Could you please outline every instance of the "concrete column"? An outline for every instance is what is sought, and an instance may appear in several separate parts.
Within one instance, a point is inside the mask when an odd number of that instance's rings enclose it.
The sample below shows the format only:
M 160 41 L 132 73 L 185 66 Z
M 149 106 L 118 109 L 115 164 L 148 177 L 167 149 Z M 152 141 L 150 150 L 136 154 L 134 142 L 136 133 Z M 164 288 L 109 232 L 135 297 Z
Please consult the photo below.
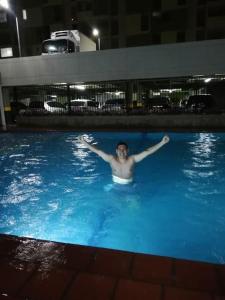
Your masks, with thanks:
M 1 117 L 1 121 L 3 130 L 7 131 L 5 130 L 7 130 L 6 126 L 6 122 L 4 108 L 3 95 L 2 91 L 2 87 L 0 84 L 0 103 Z
M 132 104 L 133 91 L 134 85 L 133 81 L 128 81 L 126 85 L 126 92 L 125 96 L 126 102 L 126 108 L 127 112 L 129 112 L 131 104 Z

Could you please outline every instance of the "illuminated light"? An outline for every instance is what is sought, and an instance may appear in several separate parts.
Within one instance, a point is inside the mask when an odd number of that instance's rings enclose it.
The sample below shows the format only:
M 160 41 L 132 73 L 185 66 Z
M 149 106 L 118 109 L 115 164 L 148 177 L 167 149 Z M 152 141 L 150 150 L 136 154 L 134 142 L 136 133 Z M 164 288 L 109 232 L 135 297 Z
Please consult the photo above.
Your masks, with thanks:
M 179 92 L 183 90 L 179 88 L 180 89 L 161 89 L 160 92 L 169 92 L 167 93 Z
M 213 78 L 207 78 L 203 81 L 206 83 L 210 82 L 212 79 Z
M 92 32 L 94 36 L 99 36 L 99 30 L 96 28 L 94 28 Z
M 75 85 L 75 88 L 79 90 L 85 90 L 87 88 L 83 85 Z
M 26 9 L 23 9 L 22 12 L 23 20 L 27 20 L 27 13 Z
M 9 9 L 9 4 L 7 0 L 0 0 L 0 6 L 1 6 L 6 9 Z
M 48 50 L 51 51 L 56 51 L 57 50 L 55 46 L 52 45 L 48 47 Z
M 1 48 L 0 51 L 2 59 L 3 58 L 8 57 L 12 57 L 13 56 L 13 52 L 12 48 Z

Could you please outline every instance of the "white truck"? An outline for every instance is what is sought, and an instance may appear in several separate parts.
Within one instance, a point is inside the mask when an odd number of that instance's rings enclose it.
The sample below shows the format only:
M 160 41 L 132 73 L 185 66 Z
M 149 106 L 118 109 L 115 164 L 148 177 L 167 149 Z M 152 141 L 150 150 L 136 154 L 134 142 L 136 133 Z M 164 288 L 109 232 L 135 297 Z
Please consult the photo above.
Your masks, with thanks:
M 43 41 L 42 44 L 42 55 L 59 54 L 72 53 L 76 52 L 89 51 L 96 51 L 96 43 L 82 33 L 77 30 L 63 30 L 65 31 L 60 31 L 52 32 L 51 34 L 51 38 Z

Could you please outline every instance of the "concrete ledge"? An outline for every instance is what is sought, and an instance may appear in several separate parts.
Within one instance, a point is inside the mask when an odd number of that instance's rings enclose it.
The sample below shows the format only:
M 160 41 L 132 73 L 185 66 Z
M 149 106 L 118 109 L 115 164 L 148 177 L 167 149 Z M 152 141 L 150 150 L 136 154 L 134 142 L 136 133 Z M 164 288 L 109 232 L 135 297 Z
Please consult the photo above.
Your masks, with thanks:
M 57 128 L 67 128 L 80 130 L 85 129 L 96 130 L 94 129 L 107 130 L 109 129 L 114 130 L 151 130 L 162 129 L 169 130 L 167 129 L 186 130 L 207 130 L 211 129 L 218 130 L 225 130 L 225 114 L 160 114 L 154 115 L 121 115 L 107 116 L 103 115 L 93 116 L 62 116 L 20 116 L 17 120 L 17 125 L 20 127 Z

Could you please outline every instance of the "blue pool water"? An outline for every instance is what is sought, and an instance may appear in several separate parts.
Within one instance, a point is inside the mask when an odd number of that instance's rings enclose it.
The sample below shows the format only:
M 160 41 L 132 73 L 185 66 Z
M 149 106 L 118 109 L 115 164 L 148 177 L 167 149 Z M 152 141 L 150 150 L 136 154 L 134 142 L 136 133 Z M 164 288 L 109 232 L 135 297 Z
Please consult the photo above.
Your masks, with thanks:
M 225 262 L 225 133 L 217 133 L 170 134 L 171 141 L 157 152 L 138 164 L 135 170 L 135 181 L 133 185 L 121 186 L 112 183 L 110 166 L 76 140 L 79 134 L 75 132 L 53 132 L 51 133 L 0 133 L 0 232 L 4 233 L 63 242 L 111 248 L 188 259 L 221 263 Z M 160 141 L 163 133 L 85 133 L 86 139 L 102 148 L 106 152 L 113 153 L 117 142 L 124 139 L 129 145 L 131 154 L 136 153 Z

